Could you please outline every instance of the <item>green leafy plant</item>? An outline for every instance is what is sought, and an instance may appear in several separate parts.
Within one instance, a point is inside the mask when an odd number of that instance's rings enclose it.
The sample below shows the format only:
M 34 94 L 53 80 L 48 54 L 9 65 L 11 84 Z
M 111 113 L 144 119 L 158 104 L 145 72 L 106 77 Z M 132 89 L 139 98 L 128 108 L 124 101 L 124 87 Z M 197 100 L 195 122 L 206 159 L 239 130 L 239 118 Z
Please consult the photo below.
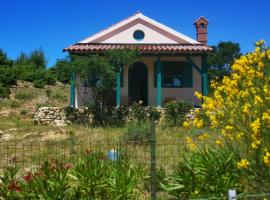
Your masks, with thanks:
M 9 165 L 4 171 L 3 176 L 0 177 L 1 182 L 0 183 L 0 197 L 2 197 L 5 199 L 20 199 L 20 196 L 21 188 L 19 184 L 19 182 L 17 174 L 19 169 L 17 165 L 16 164 L 16 157 L 9 159 Z
M 45 86 L 45 82 L 41 79 L 36 79 L 38 80 L 34 80 L 33 85 L 34 87 L 39 88 L 44 88 Z
M 71 186 L 74 188 L 73 192 L 75 197 L 78 199 L 88 198 L 92 199 L 96 199 L 101 197 L 106 198 L 107 193 L 106 195 L 105 189 L 106 185 L 105 181 L 108 170 L 108 166 L 104 160 L 106 159 L 106 156 L 100 153 L 91 153 L 93 154 L 86 155 L 82 157 L 77 159 L 74 164 L 74 166 L 69 176 Z
M 134 199 L 138 196 L 141 191 L 140 187 L 139 186 L 140 180 L 142 177 L 142 169 L 140 166 L 134 167 L 127 158 L 125 159 L 119 158 L 121 159 L 117 161 L 112 163 L 112 167 L 110 170 L 110 174 L 109 172 L 108 177 L 106 180 L 106 184 L 107 184 L 106 188 L 108 195 L 109 199 L 120 199 L 118 200 Z
M 127 124 L 126 131 L 123 136 L 123 141 L 127 143 L 136 144 L 143 144 L 148 143 L 149 139 L 149 128 L 150 126 L 148 122 L 142 121 L 132 121 Z
M 9 86 L 3 86 L 0 82 L 0 98 L 9 98 L 10 93 L 10 89 Z
M 50 99 L 52 95 L 52 90 L 50 89 L 46 89 L 45 91 L 48 98 Z
M 68 195 L 68 190 L 69 188 L 67 180 L 68 180 L 67 174 L 70 168 L 71 168 L 71 164 L 67 163 L 62 163 L 54 160 L 52 161 L 45 161 L 44 163 L 39 170 L 35 173 L 27 173 L 24 177 L 24 181 L 21 185 L 24 192 L 24 196 L 29 198 L 50 199 L 65 199 Z
M 183 123 L 187 114 L 191 109 L 193 107 L 192 104 L 189 103 L 182 100 L 175 100 L 165 104 L 164 108 L 165 112 L 165 121 L 167 125 L 172 126 L 181 126 Z
M 108 119 L 107 121 L 108 125 L 113 126 L 124 126 L 126 123 L 128 116 L 129 113 L 128 108 L 127 106 L 121 106 L 117 107 L 113 107 L 109 109 L 108 115 Z
M 20 114 L 24 116 L 28 114 L 28 111 L 24 109 L 20 111 Z
M 32 98 L 33 98 L 32 94 L 24 92 L 25 91 L 20 91 L 16 93 L 16 99 L 23 100 L 28 100 Z
M 181 154 L 182 159 L 174 169 L 174 170 L 169 176 L 166 180 L 167 182 L 161 184 L 162 188 L 175 198 L 182 199 L 196 197 L 208 196 L 210 195 L 222 197 L 227 195 L 228 189 L 237 187 L 237 181 L 239 177 L 239 173 L 236 168 L 236 159 L 234 154 L 228 149 L 218 148 L 220 149 L 202 148 L 190 153 L 185 152 Z
M 13 108 L 19 108 L 21 106 L 21 102 L 17 101 L 10 101 L 10 107 Z

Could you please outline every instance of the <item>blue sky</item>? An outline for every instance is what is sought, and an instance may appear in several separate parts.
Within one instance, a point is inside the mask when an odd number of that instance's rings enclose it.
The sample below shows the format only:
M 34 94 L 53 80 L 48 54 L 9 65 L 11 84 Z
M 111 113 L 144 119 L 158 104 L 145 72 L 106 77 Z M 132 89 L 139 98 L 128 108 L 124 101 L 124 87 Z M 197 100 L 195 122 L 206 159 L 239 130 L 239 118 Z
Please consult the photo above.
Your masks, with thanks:
M 7 52 L 9 57 L 15 59 L 21 51 L 28 53 L 40 47 L 45 51 L 48 62 L 48 66 L 52 66 L 58 58 L 64 58 L 66 54 L 62 52 L 62 49 L 95 33 L 133 14 L 138 10 L 147 16 L 156 20 L 195 39 L 195 29 L 193 22 L 200 16 L 205 16 L 210 22 L 208 31 L 209 39 L 209 45 L 217 44 L 220 41 L 228 41 L 239 42 L 243 53 L 253 50 L 255 40 L 264 39 L 270 44 L 270 0 L 226 0 L 222 1 L 212 0 L 150 0 L 23 0 L 0 0 L 0 17 L 1 21 L 0 36 L 0 48 L 2 48 Z

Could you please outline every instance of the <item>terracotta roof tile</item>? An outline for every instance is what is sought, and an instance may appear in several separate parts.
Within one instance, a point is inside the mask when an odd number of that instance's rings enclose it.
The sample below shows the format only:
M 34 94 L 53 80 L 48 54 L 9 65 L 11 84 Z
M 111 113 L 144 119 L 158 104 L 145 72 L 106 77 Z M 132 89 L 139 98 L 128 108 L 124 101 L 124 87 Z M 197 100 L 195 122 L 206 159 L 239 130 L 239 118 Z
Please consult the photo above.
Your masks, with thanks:
M 66 48 L 63 50 L 73 53 L 96 53 L 103 52 L 110 49 L 121 49 L 130 48 L 134 49 L 134 48 L 138 49 L 141 53 L 147 53 L 166 52 L 180 53 L 187 52 L 208 52 L 212 50 L 212 48 L 207 46 L 201 45 L 192 45 L 172 44 L 89 44 L 83 44 L 77 43 Z

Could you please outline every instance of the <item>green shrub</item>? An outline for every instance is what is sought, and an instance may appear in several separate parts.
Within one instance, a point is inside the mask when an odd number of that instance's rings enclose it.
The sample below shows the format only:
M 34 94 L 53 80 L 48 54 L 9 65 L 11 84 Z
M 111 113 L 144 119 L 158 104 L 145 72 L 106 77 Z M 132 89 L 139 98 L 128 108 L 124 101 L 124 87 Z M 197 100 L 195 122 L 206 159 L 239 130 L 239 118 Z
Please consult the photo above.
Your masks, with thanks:
M 108 178 L 106 181 L 107 186 L 106 189 L 109 198 L 107 199 L 117 199 L 121 200 L 132 199 L 137 199 L 140 190 L 139 185 L 140 181 L 142 178 L 142 169 L 140 166 L 136 166 L 132 165 L 130 161 L 126 159 L 121 158 L 121 160 L 114 163 L 112 168 L 110 168 L 110 170 Z
M 90 123 L 90 125 L 95 125 L 97 124 L 93 124 L 95 119 L 94 118 L 92 115 L 90 110 L 86 108 L 75 109 L 70 107 L 65 107 L 64 111 L 67 117 L 71 122 L 79 124 L 86 124 Z
M 3 86 L 7 86 L 14 85 L 16 84 L 17 78 L 14 68 L 5 66 L 0 66 L 0 82 Z
M 55 73 L 54 75 L 53 71 L 49 70 L 43 70 L 45 71 L 43 79 L 44 81 L 47 85 L 51 85 L 55 84 L 56 80 Z
M 138 102 L 138 103 L 137 102 L 133 103 L 130 107 L 129 105 L 129 117 L 134 120 L 140 121 L 144 121 L 148 118 L 147 117 L 146 107 L 141 104 L 143 103 Z
M 47 70 L 42 68 L 36 68 L 33 64 L 29 63 L 31 64 L 16 65 L 12 68 L 14 68 L 14 72 L 19 80 L 30 81 L 28 82 L 33 82 L 41 80 L 46 84 L 51 85 L 55 83 L 56 81 L 56 80 L 55 76 L 51 70 Z
M 44 88 L 45 87 L 45 83 L 42 79 L 38 79 L 33 82 L 33 86 L 37 88 Z
M 190 153 L 184 152 L 180 153 L 181 160 L 174 169 L 174 170 L 165 181 L 167 182 L 161 185 L 165 191 L 166 191 L 172 196 L 178 199 L 186 199 L 204 197 L 206 196 L 223 197 L 227 196 L 228 189 L 235 188 L 238 186 L 236 181 L 240 182 L 239 177 L 239 172 L 236 166 L 236 160 L 234 153 L 229 149 L 225 149 L 221 148 L 217 149 L 207 149 L 203 148 Z
M 33 97 L 32 94 L 21 91 L 19 92 L 17 92 L 16 95 L 16 99 L 25 100 L 33 99 L 31 98 Z
M 148 122 L 140 121 L 132 121 L 128 123 L 126 129 L 127 129 L 123 136 L 123 141 L 127 143 L 136 144 L 143 144 L 148 143 L 149 139 L 149 128 L 150 126 Z
M 33 65 L 29 64 L 25 64 L 21 65 L 15 65 L 14 68 L 16 72 L 18 80 L 20 80 L 32 82 L 37 78 L 35 72 L 36 68 Z
M 46 89 L 45 91 L 48 98 L 50 99 L 52 94 L 52 90 L 50 89 Z
M 7 199 L 120 199 L 118 200 L 134 199 L 138 196 L 140 188 L 140 181 L 142 178 L 142 171 L 140 166 L 133 166 L 127 158 L 120 158 L 116 161 L 108 160 L 104 154 L 100 153 L 92 153 L 77 157 L 71 160 L 71 162 L 65 163 L 54 160 L 46 161 L 34 171 L 27 172 L 22 178 L 19 174 L 19 169 L 16 165 L 16 161 L 4 170 L 0 183 L 0 194 L 2 198 Z
M 165 122 L 170 126 L 181 126 L 183 123 L 185 119 L 185 117 L 191 109 L 193 106 L 189 103 L 182 100 L 175 100 L 165 104 L 164 108 L 165 112 Z
M 163 191 L 163 189 L 161 185 L 164 184 L 165 184 L 166 180 L 166 170 L 164 168 L 160 167 L 161 168 L 157 168 L 156 174 L 157 180 L 157 191 Z M 151 176 L 149 176 L 145 178 L 144 184 L 144 188 L 149 192 L 151 191 Z
M 11 101 L 10 103 L 10 107 L 13 108 L 19 108 L 21 105 L 22 104 L 18 101 Z
M 160 112 L 159 108 L 151 106 L 143 106 L 142 103 L 138 102 L 140 103 L 133 103 L 128 109 L 129 113 L 128 113 L 131 120 L 141 121 L 145 121 L 150 119 L 153 118 L 156 120 L 158 120 L 159 119 L 161 115 L 161 110 Z
M 113 126 L 121 126 L 125 125 L 127 120 L 128 114 L 128 108 L 125 106 L 119 106 L 118 108 L 116 107 L 110 108 L 108 115 L 108 122 L 107 120 L 108 124 L 108 125 Z
M 64 91 L 58 91 L 54 93 L 52 93 L 51 98 L 62 101 L 68 100 L 67 99 L 64 93 L 62 92 Z
M 2 86 L 0 83 L 0 98 L 9 98 L 10 93 L 10 89 L 9 86 Z
M 37 110 L 38 109 L 42 107 L 53 107 L 54 105 L 48 102 L 44 102 L 46 103 L 37 103 L 36 106 Z
M 24 116 L 28 114 L 28 111 L 24 109 L 20 111 L 20 114 Z

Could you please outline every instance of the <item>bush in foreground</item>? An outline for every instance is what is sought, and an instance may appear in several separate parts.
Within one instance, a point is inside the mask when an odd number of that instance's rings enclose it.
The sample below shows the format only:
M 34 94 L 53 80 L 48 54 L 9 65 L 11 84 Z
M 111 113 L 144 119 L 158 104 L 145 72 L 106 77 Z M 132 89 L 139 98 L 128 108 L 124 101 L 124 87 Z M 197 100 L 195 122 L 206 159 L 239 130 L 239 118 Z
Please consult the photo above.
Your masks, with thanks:
M 121 200 L 130 199 L 135 199 L 138 195 L 140 190 L 139 184 L 142 177 L 142 171 L 140 166 L 133 166 L 128 159 L 119 157 L 117 161 L 108 160 L 106 156 L 101 153 L 88 153 L 80 157 L 79 157 L 68 163 L 63 163 L 55 160 L 43 162 L 45 163 L 35 170 L 27 173 L 21 178 L 18 174 L 19 169 L 14 161 L 5 171 L 0 184 L 0 196 L 6 199 L 117 199 Z
M 203 98 L 202 111 L 204 115 L 197 115 L 192 125 L 199 129 L 204 128 L 209 121 L 209 132 L 217 132 L 219 137 L 218 142 L 222 141 L 223 145 L 228 147 L 235 154 L 241 154 L 237 159 L 237 164 L 235 168 L 240 171 L 244 175 L 246 183 L 244 185 L 246 190 L 252 189 L 259 190 L 265 190 L 270 187 L 269 181 L 270 177 L 270 86 L 270 49 L 264 45 L 264 41 L 256 42 L 256 50 L 236 60 L 232 66 L 232 71 L 230 76 L 225 76 L 221 82 L 212 81 L 211 85 L 214 90 L 213 96 L 208 97 L 204 97 L 200 94 L 196 92 L 197 98 Z M 188 121 L 184 124 L 188 127 Z M 203 119 L 201 116 L 207 116 Z

